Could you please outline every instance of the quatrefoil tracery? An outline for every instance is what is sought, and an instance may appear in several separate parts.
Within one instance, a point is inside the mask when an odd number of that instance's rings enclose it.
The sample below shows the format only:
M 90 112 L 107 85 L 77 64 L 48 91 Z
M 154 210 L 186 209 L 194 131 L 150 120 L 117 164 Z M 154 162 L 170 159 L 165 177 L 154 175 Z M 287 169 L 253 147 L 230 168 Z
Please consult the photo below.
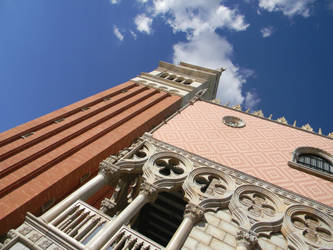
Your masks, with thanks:
M 227 206 L 232 194 L 232 192 L 235 188 L 235 183 L 231 177 L 216 169 L 208 167 L 199 167 L 190 172 L 183 185 L 183 189 L 185 193 L 185 199 L 195 206 L 200 206 L 203 210 L 210 209 L 211 211 L 215 211 L 220 208 Z
M 160 191 L 165 190 L 170 190 L 179 188 L 179 185 L 181 185 L 186 177 L 190 172 L 193 168 L 193 163 L 183 156 L 172 152 L 160 152 L 152 155 L 146 162 L 143 167 L 143 177 L 144 181 L 148 183 L 156 186 Z
M 255 192 L 243 192 L 245 193 L 241 194 L 240 199 L 241 204 L 242 204 L 247 207 L 247 209 L 250 213 L 256 217 L 263 218 L 266 216 L 271 217 L 275 216 L 276 210 L 274 207 L 274 203 L 268 198 L 263 195 Z
M 180 175 L 184 173 L 184 169 L 183 165 L 178 159 L 170 157 L 164 157 L 166 158 L 161 158 L 155 161 L 154 163 L 154 167 L 156 167 L 159 169 L 159 173 L 165 176 L 175 176 Z
M 296 205 L 291 205 L 286 209 L 283 224 L 281 230 L 283 234 L 287 239 L 289 245 L 296 249 L 318 249 L 316 248 L 325 249 L 333 249 L 333 221 L 331 217 L 320 211 L 312 207 L 307 206 L 298 204 L 294 204 Z
M 199 188 L 199 189 L 203 196 L 223 196 L 227 189 L 226 184 L 218 175 L 210 174 L 205 173 L 207 174 L 199 174 L 194 177 L 194 184 L 200 187 Z
M 325 241 L 330 241 L 333 239 L 332 236 L 331 228 L 322 220 L 317 216 L 308 214 L 306 213 L 297 213 L 293 215 L 291 219 L 292 223 L 297 229 L 302 231 L 302 235 L 310 242 L 312 243 L 316 243 L 321 239 Z

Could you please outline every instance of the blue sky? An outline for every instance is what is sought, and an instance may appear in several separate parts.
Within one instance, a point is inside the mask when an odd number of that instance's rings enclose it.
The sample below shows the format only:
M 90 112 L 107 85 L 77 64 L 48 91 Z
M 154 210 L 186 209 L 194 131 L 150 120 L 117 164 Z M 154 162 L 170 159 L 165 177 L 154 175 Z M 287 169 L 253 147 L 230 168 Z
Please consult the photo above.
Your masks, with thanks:
M 265 115 L 273 114 L 273 120 L 284 115 L 290 124 L 297 120 L 298 127 L 308 123 L 317 131 L 321 127 L 325 135 L 333 131 L 332 101 L 333 85 L 332 63 L 333 53 L 333 0 L 236 0 L 231 1 L 203 0 L 136 0 L 52 0 L 0 0 L 0 103 L 2 110 L 0 131 L 6 130 L 123 82 L 143 72 L 149 72 L 157 66 L 159 60 L 175 63 L 182 61 L 213 68 L 223 67 L 227 69 L 222 76 L 218 92 L 218 97 L 222 103 L 241 104 L 254 110 L 262 109 Z

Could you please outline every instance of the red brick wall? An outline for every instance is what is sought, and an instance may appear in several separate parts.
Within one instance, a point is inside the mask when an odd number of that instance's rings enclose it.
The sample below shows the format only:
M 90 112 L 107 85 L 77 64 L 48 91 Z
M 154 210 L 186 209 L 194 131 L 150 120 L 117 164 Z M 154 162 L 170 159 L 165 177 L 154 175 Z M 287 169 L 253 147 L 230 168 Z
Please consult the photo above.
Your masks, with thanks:
M 98 164 L 108 156 L 131 144 L 133 140 L 152 128 L 178 109 L 181 101 L 180 97 L 172 95 L 129 82 L 120 85 L 90 97 L 0 134 L 0 228 L 0 235 L 23 222 L 27 210 L 39 216 L 43 204 L 52 199 L 58 201 L 80 186 L 80 178 L 89 172 L 94 176 L 98 169 Z M 34 132 L 34 134 L 24 139 L 20 138 L 29 132 Z M 58 123 L 53 122 L 61 117 L 66 119 Z M 83 107 L 91 107 L 87 110 L 81 111 Z M 107 97 L 111 97 L 111 100 L 103 100 Z

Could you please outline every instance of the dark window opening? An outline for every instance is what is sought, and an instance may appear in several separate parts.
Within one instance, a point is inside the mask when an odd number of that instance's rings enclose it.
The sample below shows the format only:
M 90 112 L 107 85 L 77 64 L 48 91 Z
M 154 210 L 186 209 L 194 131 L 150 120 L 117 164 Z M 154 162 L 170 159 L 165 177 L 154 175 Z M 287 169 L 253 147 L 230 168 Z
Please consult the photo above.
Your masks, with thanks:
M 85 107 L 81 108 L 81 111 L 85 111 L 90 109 L 90 107 Z
M 311 154 L 302 154 L 298 157 L 297 162 L 305 166 L 315 169 L 332 174 L 333 174 L 333 165 L 327 160 L 317 155 Z
M 22 135 L 21 138 L 25 139 L 26 138 L 33 135 L 35 133 L 33 132 L 29 132 L 29 133 Z
M 140 212 L 132 226 L 132 228 L 147 237 L 161 245 L 165 247 L 166 246 L 181 223 L 183 218 L 185 207 L 187 203 L 184 201 L 182 191 L 170 193 L 165 192 L 159 193 L 157 200 L 152 204 L 148 203 L 142 208 Z

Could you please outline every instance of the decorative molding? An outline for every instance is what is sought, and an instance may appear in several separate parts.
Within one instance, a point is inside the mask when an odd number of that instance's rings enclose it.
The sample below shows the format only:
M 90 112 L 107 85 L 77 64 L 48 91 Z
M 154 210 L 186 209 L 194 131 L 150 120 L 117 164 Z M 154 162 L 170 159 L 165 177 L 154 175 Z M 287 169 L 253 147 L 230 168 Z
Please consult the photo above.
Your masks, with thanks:
M 240 128 L 245 127 L 246 123 L 241 119 L 237 117 L 233 116 L 224 116 L 222 119 L 223 123 L 227 125 L 228 126 L 236 128 Z
M 147 183 L 148 182 L 143 182 L 140 186 L 140 194 L 144 194 L 148 198 L 150 203 L 154 202 L 157 198 L 159 188 L 153 184 Z
M 313 128 L 311 127 L 309 123 L 306 124 L 301 127 L 301 128 L 308 131 L 313 132 Z
M 300 205 L 292 205 L 287 208 L 285 213 L 282 227 L 281 231 L 283 235 L 287 238 L 289 246 L 291 246 L 296 249 L 301 249 L 301 250 L 317 248 L 324 249 L 333 249 L 333 222 L 332 218 L 328 216 L 324 213 L 312 207 Z
M 255 111 L 251 114 L 261 117 L 264 117 L 264 115 L 261 109 L 259 110 Z
M 185 179 L 192 170 L 193 168 L 192 162 L 185 157 L 179 154 L 169 151 L 171 152 L 161 152 L 153 154 L 145 163 L 142 170 L 143 172 L 143 181 L 157 189 L 159 192 L 164 191 L 171 191 L 176 189 L 180 187 Z
M 284 124 L 288 124 L 288 123 L 285 117 L 284 116 L 279 118 L 278 117 L 277 121 Z
M 200 207 L 205 211 L 210 210 L 216 212 L 220 208 L 226 207 L 230 199 L 235 188 L 235 184 L 233 179 L 219 170 L 209 167 L 199 167 L 190 172 L 183 185 L 184 195 L 185 199 L 190 203 Z
M 326 135 L 321 135 L 313 131 L 305 130 L 296 126 L 296 119 L 293 124 L 293 125 L 288 124 L 284 124 L 279 122 L 272 119 L 267 118 L 263 116 L 257 115 L 257 112 L 261 111 L 255 111 L 251 114 L 250 112 L 249 114 L 250 109 L 245 110 L 247 111 L 242 111 L 233 109 L 227 105 L 217 104 L 208 100 L 206 100 L 202 98 L 200 98 L 200 100 L 214 105 L 218 105 L 223 107 L 229 109 L 246 114 L 258 117 L 262 119 L 280 124 L 293 128 L 317 135 L 321 136 L 328 139 L 333 139 L 333 132 L 329 133 L 326 137 Z
M 201 206 L 198 206 L 192 203 L 188 203 L 185 208 L 184 214 L 184 218 L 187 217 L 191 219 L 191 222 L 192 220 L 194 224 L 200 221 L 203 217 L 205 211 L 204 210 Z
M 104 198 L 104 199 L 101 203 L 100 210 L 110 216 L 113 216 L 118 212 L 124 209 L 132 200 L 137 193 L 137 191 L 139 187 L 139 177 L 138 175 L 134 175 L 128 174 L 130 175 L 125 175 L 119 178 L 119 180 L 112 194 L 111 198 Z
M 232 107 L 232 108 L 236 110 L 242 111 L 241 105 L 239 104 Z
M 328 215 L 333 216 L 333 208 L 304 196 L 295 193 L 270 183 L 264 181 L 260 179 L 237 170 L 220 164 L 207 159 L 174 146 L 154 138 L 153 138 L 151 134 L 146 133 L 141 137 L 152 144 L 156 147 L 156 152 L 165 151 L 169 151 L 174 152 L 180 154 L 185 157 L 192 161 L 194 166 L 210 167 L 222 171 L 223 173 L 232 177 L 237 185 L 252 184 L 263 188 L 273 193 L 278 196 L 282 199 L 284 203 L 291 204 L 295 204 L 295 203 L 313 207 Z
M 119 151 L 117 155 L 112 155 L 107 158 L 100 163 L 99 170 L 104 176 L 108 177 L 110 184 L 115 185 L 117 180 L 123 175 L 132 174 L 137 174 L 142 173 L 142 167 L 149 157 L 153 154 L 155 150 L 154 146 L 147 142 L 143 140 L 139 140 L 133 144 L 129 147 Z
M 318 177 L 323 178 L 329 181 L 333 181 L 333 175 L 326 172 L 321 171 L 316 169 L 305 166 L 299 163 L 297 163 L 293 161 L 288 161 L 288 166 L 293 168 L 307 173 L 310 174 L 314 175 Z
M 241 230 L 237 232 L 236 238 L 237 246 L 241 246 L 245 248 L 246 249 L 250 249 L 257 244 L 258 238 L 257 239 L 257 234 L 251 231 L 246 231 L 248 230 L 241 229 Z
M 257 233 L 265 233 L 268 235 L 272 232 L 276 232 L 280 230 L 283 218 L 285 207 L 283 203 L 280 198 L 273 193 L 269 191 L 264 188 L 254 185 L 240 185 L 235 191 L 230 202 L 229 207 L 232 214 L 233 218 L 243 229 Z
M 293 162 L 297 162 L 298 159 L 301 154 L 312 154 L 317 155 L 325 159 L 331 163 L 333 166 L 333 155 L 321 149 L 312 147 L 305 146 L 296 148 L 293 153 L 292 160 Z

